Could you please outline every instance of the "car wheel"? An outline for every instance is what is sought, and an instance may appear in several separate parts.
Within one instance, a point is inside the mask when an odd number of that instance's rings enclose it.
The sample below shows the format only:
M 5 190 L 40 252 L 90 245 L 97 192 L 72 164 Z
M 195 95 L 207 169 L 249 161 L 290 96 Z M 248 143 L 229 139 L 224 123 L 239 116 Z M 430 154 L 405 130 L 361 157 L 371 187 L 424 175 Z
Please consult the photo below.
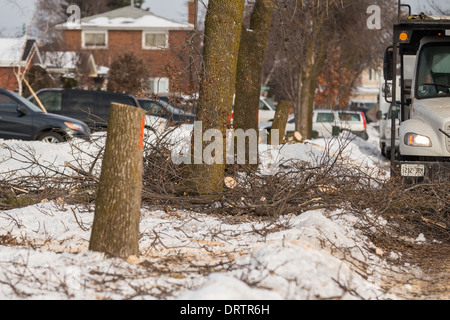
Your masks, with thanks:
M 50 143 L 54 144 L 63 142 L 65 141 L 63 137 L 59 134 L 54 132 L 48 132 L 39 136 L 38 140 L 43 142 Z

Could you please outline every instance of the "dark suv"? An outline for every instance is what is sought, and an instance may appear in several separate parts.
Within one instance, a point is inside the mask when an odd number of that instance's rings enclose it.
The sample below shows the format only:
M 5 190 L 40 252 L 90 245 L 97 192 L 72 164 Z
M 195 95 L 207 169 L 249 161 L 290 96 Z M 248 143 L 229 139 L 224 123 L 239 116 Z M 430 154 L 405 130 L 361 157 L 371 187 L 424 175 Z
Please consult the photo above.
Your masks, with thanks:
M 72 118 L 62 116 L 44 112 L 38 107 L 26 99 L 15 93 L 5 89 L 0 89 L 0 138 L 7 139 L 34 140 L 39 140 L 54 143 L 63 142 L 73 137 L 79 137 L 88 140 L 90 136 L 89 128 L 82 122 Z
M 48 112 L 49 112 L 74 118 L 84 122 L 91 128 L 106 128 L 109 116 L 110 106 L 112 102 L 139 107 L 137 100 L 133 96 L 125 94 L 101 91 L 93 91 L 74 89 L 41 89 L 36 94 Z M 38 105 L 33 96 L 27 98 L 36 105 Z
M 195 119 L 195 115 L 187 112 L 179 108 L 173 106 L 167 102 L 163 100 L 157 100 L 147 98 L 143 99 L 138 99 L 140 106 L 149 113 L 154 116 L 164 118 L 168 120 L 169 125 L 175 125 L 179 124 L 188 123 L 193 124 Z

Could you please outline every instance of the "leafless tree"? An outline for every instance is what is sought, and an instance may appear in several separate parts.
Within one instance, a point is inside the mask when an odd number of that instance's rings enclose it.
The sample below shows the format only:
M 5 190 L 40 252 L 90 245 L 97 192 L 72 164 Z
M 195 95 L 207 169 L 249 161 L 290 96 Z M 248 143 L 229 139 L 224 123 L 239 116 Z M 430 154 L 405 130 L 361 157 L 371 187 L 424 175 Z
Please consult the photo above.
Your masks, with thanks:
M 428 0 L 426 4 L 420 4 L 422 5 L 420 10 L 429 15 L 433 14 L 431 13 L 442 15 L 448 15 L 450 12 L 450 7 L 447 3 L 446 5 L 442 4 L 442 0 L 440 4 L 435 0 Z
M 23 83 L 32 91 L 30 86 L 26 78 L 26 74 L 31 67 L 32 62 L 35 55 L 38 47 L 43 43 L 44 39 L 48 32 L 50 27 L 50 23 L 55 15 L 59 14 L 59 9 L 46 16 L 47 21 L 46 26 L 39 35 L 35 45 L 31 49 L 28 55 L 28 59 L 23 66 L 20 60 L 17 67 L 13 69 L 14 74 L 16 77 L 18 85 L 18 93 L 22 96 L 23 90 Z M 39 17 L 39 6 L 35 9 L 33 16 L 29 22 L 26 34 L 24 38 L 24 44 L 22 50 L 21 57 L 23 57 L 25 52 L 27 48 L 28 41 L 32 35 L 32 31 L 35 26 L 36 19 Z M 17 7 L 23 10 L 21 6 L 14 0 Z
M 142 79 L 146 78 L 147 70 L 144 60 L 132 52 L 128 52 L 118 56 L 111 64 L 109 75 L 108 90 L 112 91 L 123 92 L 135 95 L 139 92 L 142 87 Z
M 391 25 L 385 22 L 390 19 L 394 6 L 393 1 L 385 2 L 378 1 L 382 14 L 382 30 L 371 30 L 367 28 L 367 8 L 374 2 L 365 0 L 329 1 L 303 1 L 289 0 L 277 2 L 266 58 L 265 69 L 265 82 L 274 84 L 279 92 L 280 98 L 293 101 L 295 106 L 296 122 L 297 129 L 305 138 L 312 137 L 312 112 L 319 74 L 323 71 L 331 52 L 338 48 L 341 52 L 341 64 L 350 70 L 355 71 L 355 77 L 366 67 L 379 61 L 384 44 L 387 39 Z

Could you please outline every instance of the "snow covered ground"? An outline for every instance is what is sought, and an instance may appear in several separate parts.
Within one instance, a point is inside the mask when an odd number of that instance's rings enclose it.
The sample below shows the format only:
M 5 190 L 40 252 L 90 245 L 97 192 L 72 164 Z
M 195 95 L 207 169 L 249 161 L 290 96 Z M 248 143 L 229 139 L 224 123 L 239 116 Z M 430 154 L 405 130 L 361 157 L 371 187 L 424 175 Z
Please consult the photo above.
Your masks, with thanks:
M 154 210 L 142 208 L 140 230 L 140 256 L 124 260 L 108 259 L 99 253 L 87 251 L 93 217 L 93 208 L 69 205 L 61 201 L 49 201 L 23 208 L 0 212 L 0 243 L 6 244 L 0 247 L 0 299 L 78 299 L 219 300 L 288 300 L 311 299 L 398 299 L 394 292 L 388 290 L 384 284 L 387 269 L 392 270 L 385 258 L 395 259 L 396 253 L 383 254 L 355 227 L 362 223 L 358 218 L 340 210 L 329 213 L 321 210 L 309 211 L 300 215 L 284 216 L 275 221 L 251 219 L 238 223 L 223 217 L 213 217 L 199 212 Z M 100 146 L 84 143 L 75 149 L 69 144 L 49 145 L 38 142 L 0 141 L 0 176 L 8 173 L 39 172 L 39 168 L 29 168 L 28 162 L 10 158 L 10 150 L 31 150 L 40 163 L 66 169 L 64 163 L 86 161 L 84 150 L 94 150 Z M 344 154 L 352 162 L 362 164 L 368 168 L 386 168 L 387 164 L 378 150 L 377 133 L 373 126 L 369 126 L 370 141 L 356 139 L 349 143 Z M 331 143 L 319 138 L 303 144 L 292 144 L 272 153 L 267 157 L 293 158 L 307 161 L 323 152 Z M 403 267 L 410 272 L 408 265 Z

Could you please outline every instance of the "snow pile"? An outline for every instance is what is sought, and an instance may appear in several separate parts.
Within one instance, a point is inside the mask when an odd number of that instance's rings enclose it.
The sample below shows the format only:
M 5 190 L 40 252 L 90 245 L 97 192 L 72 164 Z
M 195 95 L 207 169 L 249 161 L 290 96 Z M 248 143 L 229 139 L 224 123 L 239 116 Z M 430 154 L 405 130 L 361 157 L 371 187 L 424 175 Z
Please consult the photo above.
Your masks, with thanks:
M 321 211 L 311 211 L 291 219 L 292 228 L 284 231 L 271 234 L 261 243 L 253 247 L 250 252 L 236 261 L 240 268 L 229 275 L 217 274 L 211 275 L 205 285 L 198 290 L 186 294 L 181 298 L 188 299 L 297 299 L 373 299 L 393 297 L 384 293 L 380 288 L 364 279 L 359 273 L 364 273 L 356 267 L 358 261 L 368 261 L 372 259 L 371 263 L 380 263 L 377 256 L 363 257 L 359 251 L 362 245 L 355 239 L 348 236 L 354 232 L 346 225 L 340 225 L 343 221 L 326 218 Z M 349 255 L 346 260 L 332 254 L 328 246 L 338 248 Z M 244 283 L 237 284 L 235 279 L 243 279 Z
M 385 293 L 376 283 L 376 279 L 364 278 L 366 264 L 374 268 L 381 268 L 383 263 L 376 255 L 365 251 L 365 240 L 352 228 L 352 217 L 344 217 L 337 213 L 335 218 L 328 218 L 320 211 L 311 211 L 295 217 L 281 217 L 280 221 L 287 229 L 265 235 L 263 231 L 275 227 L 263 222 L 250 222 L 238 224 L 228 224 L 220 219 L 190 212 L 170 212 L 142 210 L 140 247 L 141 255 L 137 262 L 128 262 L 117 259 L 107 259 L 101 254 L 87 251 L 93 214 L 75 207 L 46 203 L 26 208 L 11 210 L 2 214 L 0 221 L 0 233 L 30 246 L 2 246 L 0 252 L 0 299 L 18 298 L 47 299 L 137 299 L 228 300 L 252 299 L 261 300 L 341 298 L 346 299 L 379 299 L 396 297 Z M 170 296 L 162 296 L 162 292 L 170 292 Z
M 382 289 L 381 281 L 386 263 L 376 253 L 376 249 L 354 226 L 361 222 L 356 218 L 341 211 L 329 213 L 321 210 L 311 211 L 298 215 L 280 217 L 275 221 L 261 221 L 254 218 L 237 223 L 224 217 L 214 217 L 200 213 L 172 210 L 162 211 L 143 208 L 141 212 L 140 236 L 140 256 L 128 260 L 108 259 L 102 255 L 88 250 L 90 233 L 93 220 L 93 209 L 52 201 L 24 208 L 0 212 L 0 271 L 0 299 L 143 299 L 234 300 L 341 299 L 397 299 L 394 295 Z M 10 148 L 32 150 L 40 163 L 49 163 L 64 170 L 64 162 L 88 161 L 88 154 L 100 150 L 98 145 L 81 142 L 75 150 L 70 144 L 52 146 L 37 142 L 0 141 L 0 174 L 26 166 L 26 162 L 10 157 Z M 323 140 L 313 140 L 303 144 L 294 144 L 279 148 L 262 147 L 266 168 L 270 169 L 274 159 L 293 158 L 307 161 L 321 156 L 324 146 L 330 143 Z M 383 161 L 371 143 L 356 139 L 347 144 L 345 155 L 355 162 L 365 162 L 366 166 L 380 166 Z

